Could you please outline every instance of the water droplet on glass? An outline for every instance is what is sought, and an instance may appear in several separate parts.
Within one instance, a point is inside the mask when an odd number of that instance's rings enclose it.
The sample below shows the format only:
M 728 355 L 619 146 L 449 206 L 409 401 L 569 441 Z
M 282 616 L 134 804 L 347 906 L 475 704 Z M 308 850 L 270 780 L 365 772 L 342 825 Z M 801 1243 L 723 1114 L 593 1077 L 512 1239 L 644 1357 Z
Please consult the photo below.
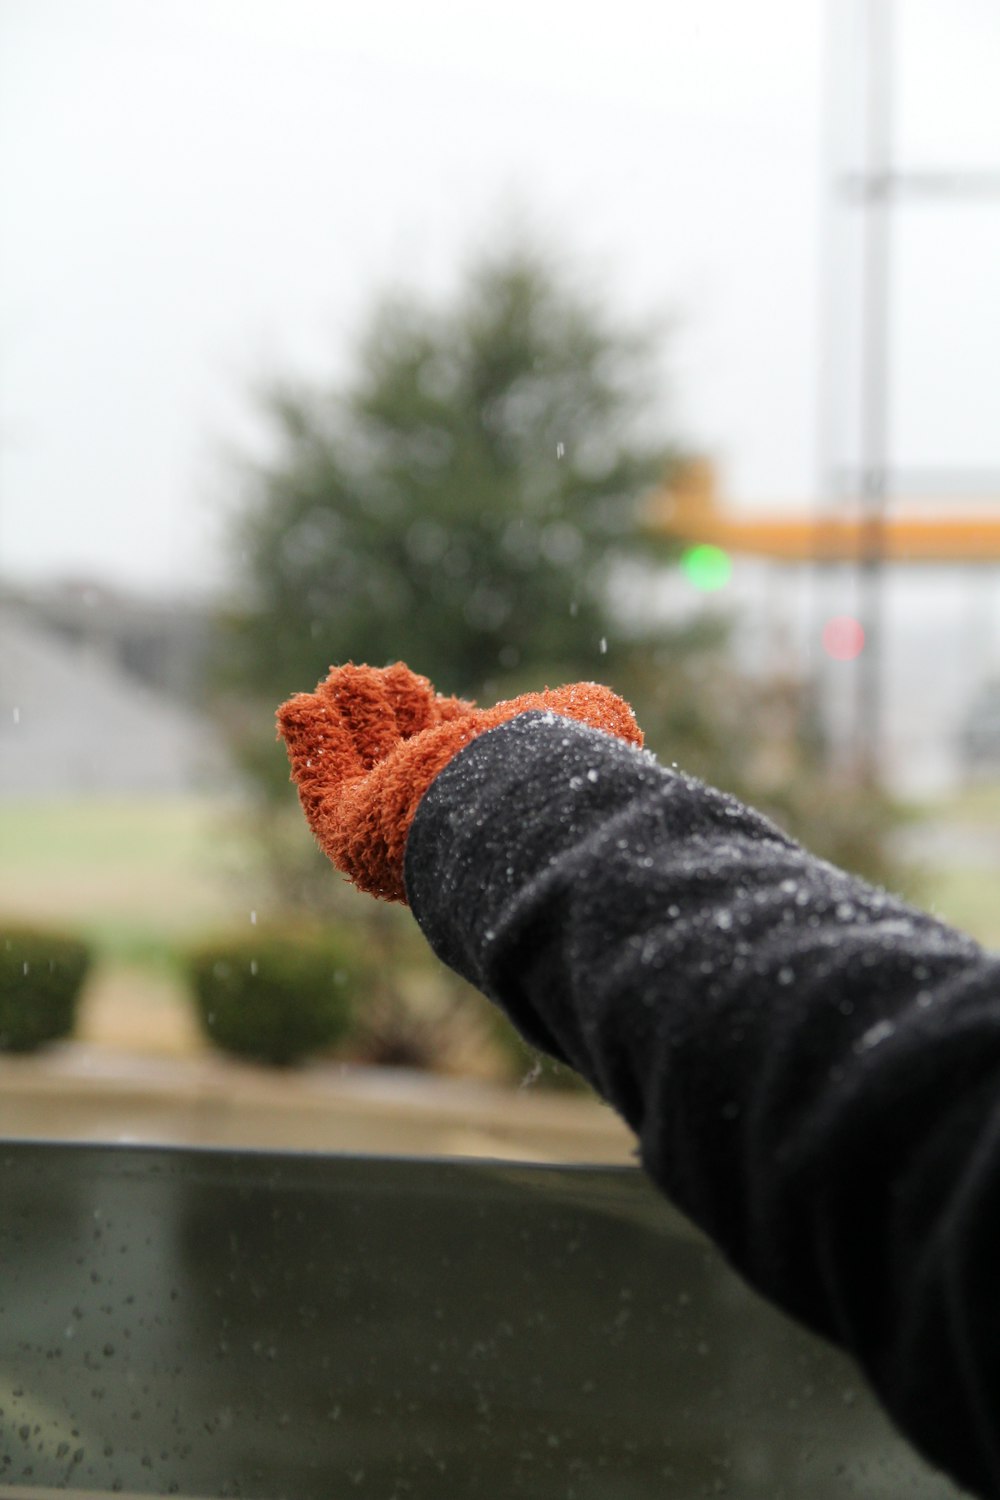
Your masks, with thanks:
M 878 1022 L 863 1033 L 854 1046 L 855 1052 L 864 1052 L 878 1045 L 892 1035 L 895 1029 L 893 1022 L 887 1019 Z

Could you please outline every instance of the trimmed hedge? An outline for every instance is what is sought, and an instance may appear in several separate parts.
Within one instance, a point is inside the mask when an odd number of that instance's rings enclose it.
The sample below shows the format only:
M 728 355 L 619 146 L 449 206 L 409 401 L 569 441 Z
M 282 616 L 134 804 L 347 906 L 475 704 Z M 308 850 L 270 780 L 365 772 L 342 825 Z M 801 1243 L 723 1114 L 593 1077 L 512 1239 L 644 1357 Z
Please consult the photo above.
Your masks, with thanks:
M 198 1019 L 209 1040 L 225 1052 L 276 1065 L 288 1065 L 333 1047 L 351 1032 L 364 970 L 351 944 L 337 934 L 301 935 L 264 932 L 204 942 L 186 956 Z
M 0 1051 L 30 1052 L 51 1041 L 70 1035 L 75 1027 L 78 997 L 91 963 L 91 953 L 87 943 L 66 934 L 7 924 L 0 928 Z

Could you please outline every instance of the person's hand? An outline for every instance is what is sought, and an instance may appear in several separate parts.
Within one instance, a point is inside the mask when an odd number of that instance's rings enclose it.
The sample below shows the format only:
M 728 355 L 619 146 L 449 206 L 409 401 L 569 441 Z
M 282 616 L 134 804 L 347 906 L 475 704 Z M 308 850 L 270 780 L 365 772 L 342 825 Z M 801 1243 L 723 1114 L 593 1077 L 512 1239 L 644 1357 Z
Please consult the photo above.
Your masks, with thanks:
M 403 862 L 407 837 L 420 800 L 436 776 L 463 747 L 480 734 L 524 712 L 540 710 L 575 719 L 640 746 L 643 738 L 630 706 L 607 688 L 587 682 L 520 696 L 484 710 L 467 701 L 437 694 L 429 681 L 400 663 L 382 669 L 350 664 L 332 670 L 314 693 L 295 695 L 277 713 L 279 732 L 286 744 L 302 807 L 317 841 L 331 860 L 360 890 L 404 903 Z

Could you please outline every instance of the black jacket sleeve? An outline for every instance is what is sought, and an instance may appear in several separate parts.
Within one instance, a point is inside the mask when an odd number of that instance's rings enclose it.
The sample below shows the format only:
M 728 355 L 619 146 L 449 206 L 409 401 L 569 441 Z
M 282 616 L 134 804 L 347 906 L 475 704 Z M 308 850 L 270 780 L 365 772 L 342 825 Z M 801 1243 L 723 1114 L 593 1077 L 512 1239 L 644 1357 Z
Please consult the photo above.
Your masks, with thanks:
M 406 850 L 406 881 L 411 910 L 438 955 L 501 1006 L 528 1040 L 578 1069 L 636 1131 L 643 1165 L 662 1190 L 712 1237 L 747 1280 L 796 1317 L 854 1353 L 892 1417 L 920 1451 L 978 1494 L 1000 1496 L 1000 962 L 967 937 L 810 855 L 757 812 L 613 738 L 550 714 L 523 715 L 474 741 L 438 777 L 420 804 Z

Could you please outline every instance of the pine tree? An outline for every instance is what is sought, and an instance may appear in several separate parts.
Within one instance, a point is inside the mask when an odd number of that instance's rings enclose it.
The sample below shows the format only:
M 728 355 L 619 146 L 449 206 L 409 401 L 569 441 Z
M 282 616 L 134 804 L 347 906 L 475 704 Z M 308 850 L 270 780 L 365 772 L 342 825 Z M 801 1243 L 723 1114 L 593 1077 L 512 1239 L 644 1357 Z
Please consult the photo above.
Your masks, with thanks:
M 655 344 L 647 337 L 620 331 L 597 301 L 573 291 L 540 255 L 518 250 L 474 266 L 452 304 L 439 309 L 410 296 L 380 303 L 363 334 L 353 379 L 331 394 L 285 388 L 270 392 L 265 408 L 277 432 L 275 457 L 251 475 L 251 499 L 239 524 L 236 552 L 245 559 L 239 603 L 230 620 L 229 681 L 245 700 L 274 704 L 295 690 L 311 689 L 331 663 L 352 660 L 383 664 L 401 657 L 445 691 L 489 695 L 511 682 L 595 675 L 601 643 L 615 628 L 611 574 L 621 557 L 642 548 L 636 506 L 671 461 L 669 445 L 644 438 L 644 419 L 655 387 Z

